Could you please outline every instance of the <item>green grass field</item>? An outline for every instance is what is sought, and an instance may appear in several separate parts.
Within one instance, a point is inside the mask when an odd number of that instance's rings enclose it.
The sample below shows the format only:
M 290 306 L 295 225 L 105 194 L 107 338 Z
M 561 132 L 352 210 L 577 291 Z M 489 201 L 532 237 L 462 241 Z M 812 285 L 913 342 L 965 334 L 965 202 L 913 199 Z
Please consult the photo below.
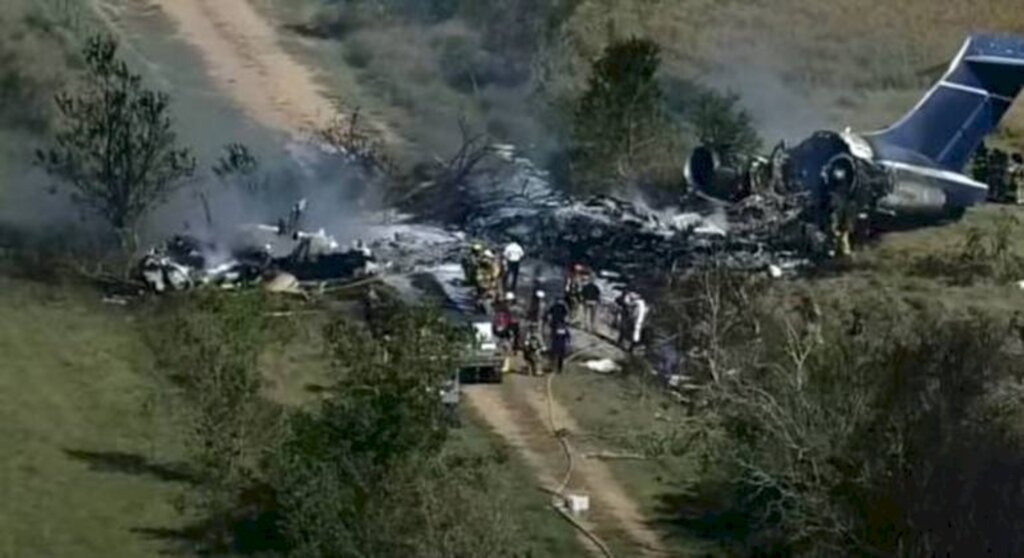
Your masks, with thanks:
M 49 556 L 57 557 L 154 556 L 163 544 L 143 534 L 146 529 L 174 529 L 180 521 L 171 501 L 182 485 L 174 465 L 177 453 L 172 432 L 146 409 L 150 393 L 142 372 L 150 365 L 145 347 L 140 343 L 132 317 L 119 309 L 102 305 L 96 293 L 71 287 L 51 287 L 0 277 L 0 407 L 0 501 L 0 557 Z
M 573 528 L 551 508 L 551 496 L 537 489 L 537 482 L 531 471 L 514 450 L 510 448 L 479 419 L 463 407 L 462 426 L 454 431 L 451 443 L 457 448 L 468 450 L 474 453 L 498 455 L 503 462 L 499 467 L 504 474 L 494 481 L 508 500 L 509 507 L 514 510 L 522 530 L 522 536 L 528 540 L 528 547 L 536 558 L 570 558 L 587 555 Z
M 653 381 L 634 375 L 601 375 L 575 365 L 569 367 L 567 373 L 556 378 L 552 387 L 555 398 L 570 410 L 581 431 L 572 433 L 572 444 L 582 459 L 589 453 L 639 454 L 652 455 L 647 459 L 608 459 L 607 464 L 616 478 L 636 501 L 670 552 L 680 556 L 703 555 L 714 550 L 680 527 L 667 502 L 687 489 L 687 485 L 699 466 L 695 433 L 685 429 L 685 409 Z
M 50 285 L 0 277 L 0 378 L 0 499 L 0 557 L 141 557 L 188 550 L 174 532 L 187 524 L 173 504 L 188 484 L 171 408 L 155 402 L 150 352 L 141 337 L 146 320 L 138 312 L 150 312 L 152 305 L 133 310 L 103 304 L 97 292 L 70 284 Z M 536 557 L 578 556 L 582 553 L 573 529 L 548 508 L 548 497 L 539 491 L 518 488 L 534 485 L 530 471 L 508 448 L 469 416 L 454 433 L 454 445 L 478 452 L 499 453 L 506 459 L 495 482 L 508 496 L 513 514 L 520 519 Z M 309 387 L 324 382 L 322 363 L 314 332 L 301 328 L 283 350 L 262 360 L 270 397 L 289 404 L 303 404 L 314 400 Z
M 172 503 L 187 486 L 173 420 L 162 406 L 151 404 L 150 355 L 140 336 L 142 320 L 130 311 L 101 303 L 99 294 L 84 287 L 35 283 L 0 276 L 0 499 L 0 557 L 156 556 L 174 542 L 157 536 L 181 527 L 184 521 Z M 901 4 L 899 9 L 864 0 L 843 0 L 825 5 L 787 0 L 778 4 L 697 1 L 671 2 L 585 2 L 568 26 L 582 60 L 603 46 L 608 21 L 615 21 L 616 32 L 653 35 L 666 47 L 666 72 L 683 75 L 713 70 L 713 52 L 726 52 L 742 59 L 750 54 L 726 49 L 769 34 L 779 72 L 802 88 L 821 85 L 807 95 L 820 97 L 831 117 L 864 126 L 880 124 L 904 111 L 922 91 L 922 79 L 912 75 L 921 66 L 944 61 L 970 29 L 1024 30 L 1023 13 L 1006 1 Z M 678 438 L 668 425 L 681 419 L 681 409 L 666 396 L 638 379 L 607 377 L 575 369 L 555 382 L 556 396 L 570 408 L 582 431 L 573 434 L 584 451 L 642 451 L 659 444 L 682 449 L 652 460 L 610 462 L 610 467 L 639 502 L 674 551 L 683 556 L 711 551 L 670 522 L 664 498 L 686 490 L 686 481 L 699 465 L 686 432 Z M 289 37 L 287 46 L 325 70 L 323 80 L 347 106 L 359 106 L 393 124 L 405 122 L 415 150 L 452 143 L 456 115 L 467 107 L 467 97 L 447 89 L 428 72 L 405 84 L 401 74 L 383 74 L 353 65 L 352 49 L 365 48 L 384 68 L 404 52 L 394 36 L 358 37 L 342 45 Z M 983 207 L 969 213 L 961 224 L 886 236 L 879 244 L 857 255 L 853 270 L 841 276 L 793 285 L 832 296 L 856 299 L 864 292 L 892 292 L 893 296 L 941 302 L 953 310 L 971 306 L 1024 311 L 1024 295 L 1010 280 L 958 286 L 914 274 L 913 262 L 928 254 L 942 254 L 958 246 L 971 226 L 990 228 L 1001 211 L 1024 217 L 1018 208 Z M 170 87 L 183 114 L 183 135 L 207 154 L 225 141 L 241 136 L 265 147 L 272 139 L 246 122 L 207 84 L 194 54 L 175 43 L 161 19 L 122 10 L 121 28 L 155 85 Z M 577 556 L 581 549 L 572 530 L 548 508 L 548 497 L 536 490 L 530 470 L 469 416 L 454 442 L 479 451 L 508 451 L 502 484 L 514 488 L 512 506 L 522 519 L 539 557 Z M 322 378 L 316 346 L 308 338 L 264 359 L 271 397 L 292 405 L 310 401 L 309 388 Z M 43 53 L 55 65 L 63 56 L 53 43 L 13 30 L 6 41 L 10 53 Z M 0 15 L 0 31 L 17 26 L 31 2 L 15 0 Z M 25 155 L 23 137 L 0 133 L 0 166 L 6 154 Z M 1012 252 L 1024 257 L 1024 225 L 1014 231 Z M 838 103 L 835 88 L 849 83 L 854 90 L 846 101 Z M 13 180 L 15 166 L 0 168 L 0 179 Z M 901 54 L 891 61 L 878 61 L 888 48 Z M 1020 108 L 1010 120 L 1010 131 L 1020 129 Z M 281 10 L 282 0 L 261 0 L 263 6 Z M 57 0 L 38 3 L 60 14 Z M 808 54 L 810 47 L 824 42 L 830 47 Z

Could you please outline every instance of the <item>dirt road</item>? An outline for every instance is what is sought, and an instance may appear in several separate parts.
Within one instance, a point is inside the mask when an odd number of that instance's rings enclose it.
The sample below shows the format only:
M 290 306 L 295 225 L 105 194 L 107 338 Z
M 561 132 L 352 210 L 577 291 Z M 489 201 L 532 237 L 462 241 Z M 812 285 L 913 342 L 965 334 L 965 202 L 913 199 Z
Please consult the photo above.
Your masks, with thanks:
M 541 485 L 553 490 L 561 483 L 566 467 L 566 461 L 563 450 L 551 431 L 552 419 L 556 429 L 579 433 L 579 429 L 568 410 L 555 399 L 548 400 L 545 380 L 512 375 L 501 386 L 473 386 L 466 388 L 466 397 L 473 410 L 513 447 L 520 453 L 535 472 Z M 647 524 L 638 506 L 604 462 L 584 458 L 576 452 L 574 456 L 574 467 L 568 490 L 590 494 L 592 510 L 583 523 L 601 538 L 631 541 L 630 556 L 664 556 L 659 537 Z M 597 556 L 597 548 L 587 542 Z
M 339 110 L 316 81 L 314 71 L 300 63 L 281 47 L 275 28 L 245 0 L 153 0 L 155 4 L 174 22 L 183 38 L 201 53 L 209 74 L 226 96 L 234 100 L 252 119 L 266 126 L 294 135 L 306 132 L 329 121 Z M 389 142 L 391 133 L 378 123 L 373 123 Z
M 281 46 L 275 29 L 245 0 L 152 0 L 175 23 L 184 39 L 201 53 L 208 72 L 220 89 L 252 118 L 266 126 L 294 135 L 306 132 L 330 119 L 338 110 L 315 80 L 314 72 L 289 55 Z M 491 427 L 520 452 L 536 473 L 539 483 L 550 488 L 558 486 L 566 469 L 562 448 L 550 432 L 548 403 L 543 381 L 515 376 L 502 386 L 473 388 L 467 395 L 470 404 Z M 658 537 L 644 522 L 638 507 L 603 462 L 577 459 L 569 489 L 590 493 L 595 509 L 586 522 L 600 536 L 614 535 L 620 540 L 632 541 L 635 551 L 629 555 L 658 555 L 653 549 L 660 548 Z M 570 415 L 557 401 L 551 401 L 550 413 L 558 428 L 574 431 L 578 428 Z M 386 141 L 394 141 L 394 134 L 378 123 L 374 123 Z

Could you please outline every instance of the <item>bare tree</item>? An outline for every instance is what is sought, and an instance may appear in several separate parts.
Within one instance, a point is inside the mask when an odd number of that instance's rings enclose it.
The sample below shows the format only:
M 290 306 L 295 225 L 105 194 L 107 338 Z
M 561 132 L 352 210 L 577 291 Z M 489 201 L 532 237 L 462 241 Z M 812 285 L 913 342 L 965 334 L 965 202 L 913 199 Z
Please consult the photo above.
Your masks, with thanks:
M 55 98 L 58 114 L 58 128 L 51 146 L 37 151 L 36 163 L 65 185 L 76 203 L 101 215 L 114 228 L 124 249 L 135 249 L 137 228 L 141 219 L 195 171 L 195 160 L 189 149 L 179 146 L 169 113 L 170 99 L 167 94 L 143 88 L 141 76 L 132 72 L 126 63 L 118 57 L 116 40 L 109 36 L 96 36 L 89 39 L 83 50 L 85 70 L 80 86 L 74 90 L 60 93 Z
M 441 161 L 439 170 L 433 179 L 434 184 L 444 187 L 461 187 L 477 168 L 493 151 L 490 139 L 485 134 L 472 132 L 464 117 L 460 117 L 458 123 L 462 139 L 459 147 L 454 154 L 446 160 Z
M 322 143 L 355 160 L 365 171 L 377 174 L 384 177 L 394 176 L 397 172 L 398 166 L 385 148 L 384 142 L 375 132 L 364 125 L 360 110 L 356 109 L 348 115 L 338 115 L 325 126 L 315 130 L 313 134 L 313 140 Z
M 448 215 L 463 215 L 472 210 L 473 200 L 466 188 L 472 178 L 481 170 L 481 166 L 493 155 L 495 150 L 490 138 L 485 134 L 472 131 L 465 118 L 461 116 L 458 121 L 461 139 L 459 148 L 447 158 L 437 157 L 433 164 L 425 165 L 422 174 L 422 180 L 395 200 L 395 204 L 411 204 L 419 207 L 434 207 Z

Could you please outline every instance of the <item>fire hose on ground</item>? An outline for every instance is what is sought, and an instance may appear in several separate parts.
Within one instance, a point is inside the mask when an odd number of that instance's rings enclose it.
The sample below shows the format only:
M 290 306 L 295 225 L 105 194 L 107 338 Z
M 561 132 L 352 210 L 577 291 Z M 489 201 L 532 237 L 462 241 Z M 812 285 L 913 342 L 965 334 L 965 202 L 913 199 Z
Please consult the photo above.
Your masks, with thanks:
M 553 490 L 543 487 L 541 488 L 562 500 L 562 502 L 552 502 L 552 507 L 564 518 L 591 541 L 602 553 L 607 558 L 614 558 L 612 551 L 598 536 L 576 519 L 565 507 L 564 503 L 565 491 L 572 477 L 575 465 L 575 461 L 571 446 L 566 438 L 556 426 L 554 418 L 552 385 L 555 374 L 549 373 L 546 382 L 546 388 L 548 420 L 552 435 L 556 438 L 562 448 L 567 460 L 566 470 L 563 478 L 557 489 Z M 571 361 L 588 349 L 598 345 L 596 343 L 573 352 L 566 360 Z

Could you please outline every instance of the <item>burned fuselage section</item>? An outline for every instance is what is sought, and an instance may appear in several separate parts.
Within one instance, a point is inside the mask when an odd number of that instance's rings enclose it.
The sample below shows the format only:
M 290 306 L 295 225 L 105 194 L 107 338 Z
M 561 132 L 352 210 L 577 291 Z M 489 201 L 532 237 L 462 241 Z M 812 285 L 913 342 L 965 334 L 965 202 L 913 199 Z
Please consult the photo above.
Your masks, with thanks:
M 699 147 L 693 152 L 686 165 L 686 177 L 689 185 L 702 194 L 730 203 L 739 203 L 754 196 L 773 199 L 777 203 L 799 208 L 799 219 L 827 236 L 839 227 L 853 229 L 883 208 L 897 189 L 897 184 L 890 170 L 863 156 L 863 146 L 852 135 L 823 131 L 814 134 L 791 148 L 780 142 L 769 156 L 734 155 L 724 156 L 707 147 Z
M 768 157 L 744 155 L 723 156 L 707 147 L 698 147 L 691 155 L 686 166 L 686 177 L 690 186 L 705 195 L 734 204 L 754 195 L 784 198 L 801 208 L 801 220 L 813 226 L 823 235 L 830 236 L 862 230 L 941 221 L 959 217 L 967 207 L 980 201 L 977 193 L 979 186 L 962 176 L 933 169 L 878 160 L 873 144 L 865 138 L 849 132 L 819 131 L 792 147 L 780 142 Z
M 791 148 L 780 146 L 771 157 L 725 156 L 706 148 L 697 148 L 687 163 L 688 184 L 710 196 L 733 202 L 761 192 L 784 196 L 800 196 L 806 199 L 804 218 L 841 241 L 851 225 L 851 215 L 857 215 L 857 221 L 876 227 L 887 223 L 911 225 L 958 217 L 969 207 L 987 200 L 988 186 L 963 174 L 969 159 L 987 135 L 995 129 L 1024 85 L 1024 37 L 977 34 L 968 38 L 943 75 L 908 113 L 887 128 L 870 133 L 818 132 Z

